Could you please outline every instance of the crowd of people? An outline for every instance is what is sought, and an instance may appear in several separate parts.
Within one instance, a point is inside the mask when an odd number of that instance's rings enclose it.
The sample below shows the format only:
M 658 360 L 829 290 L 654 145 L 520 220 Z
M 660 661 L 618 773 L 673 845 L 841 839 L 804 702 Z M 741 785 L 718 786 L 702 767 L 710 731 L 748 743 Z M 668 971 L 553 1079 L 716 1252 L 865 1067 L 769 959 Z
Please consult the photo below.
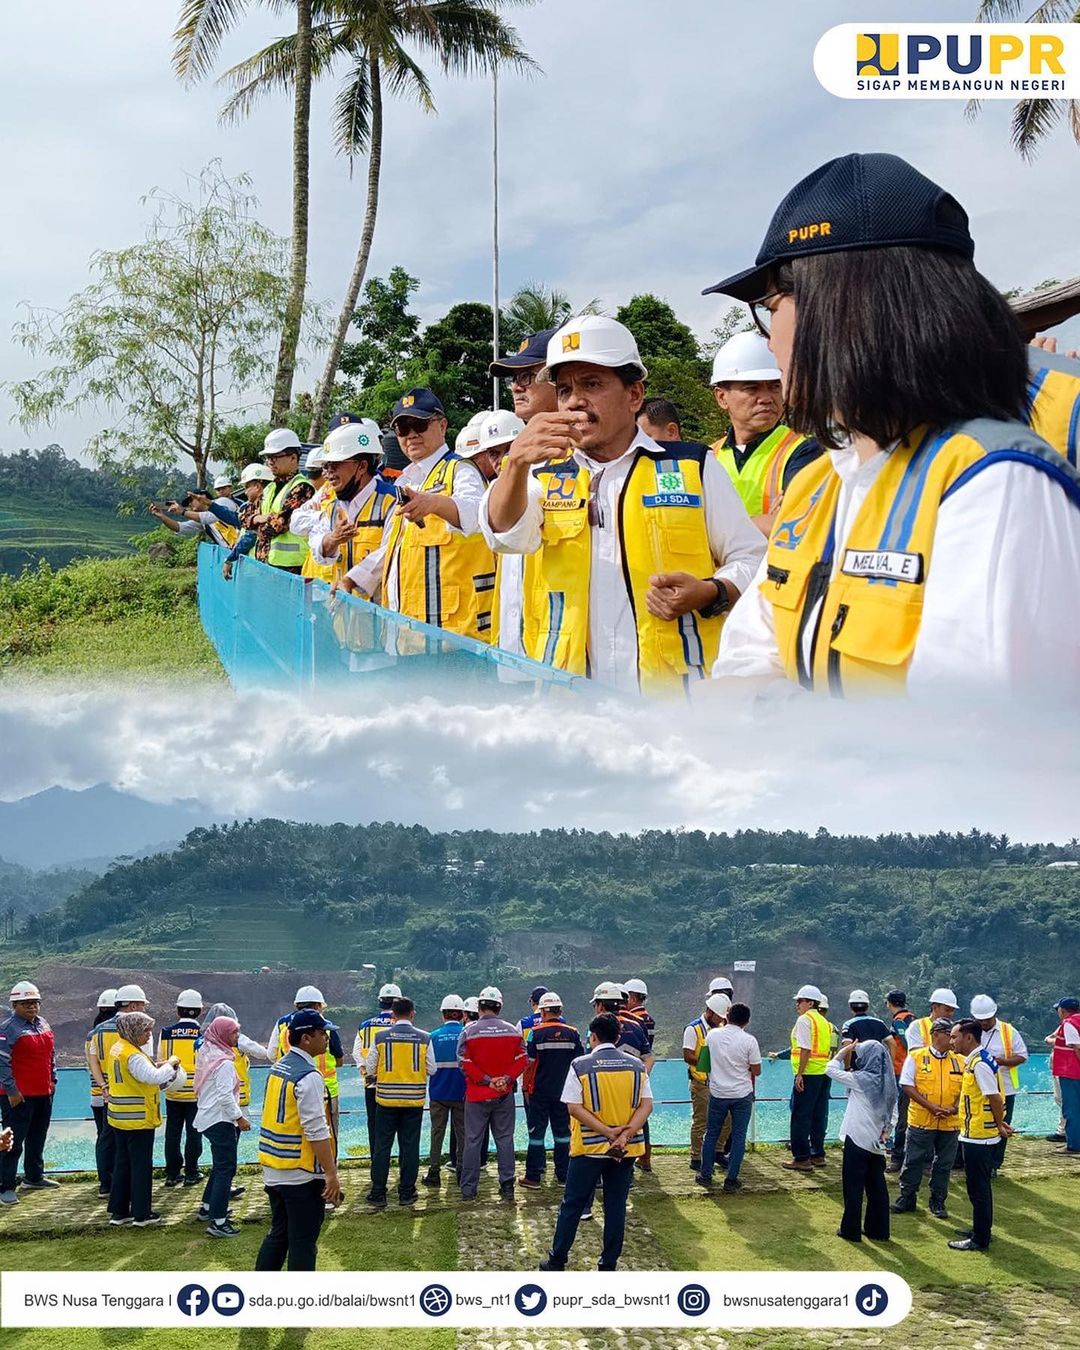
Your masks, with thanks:
M 945 190 L 893 155 L 846 155 L 815 170 L 783 198 L 753 266 L 707 289 L 746 303 L 757 329 L 732 336 L 716 353 L 710 385 L 731 429 L 712 446 L 683 439 L 676 405 L 647 393 L 647 370 L 632 332 L 613 319 L 589 314 L 536 334 L 490 369 L 508 382 L 514 409 L 480 411 L 448 446 L 448 413 L 431 388 L 412 388 L 394 406 L 388 430 L 352 413 L 336 414 L 324 445 L 308 451 L 287 427 L 269 432 L 259 462 L 166 510 L 151 508 L 169 528 L 200 532 L 227 546 L 226 577 L 245 555 L 376 601 L 393 612 L 625 690 L 659 693 L 688 689 L 705 677 L 779 679 L 835 695 L 853 686 L 882 692 L 945 681 L 1069 686 L 1080 672 L 1075 596 L 1080 588 L 1080 363 L 1043 338 L 1027 347 L 1007 301 L 976 271 L 967 214 Z
M 650 1171 L 655 1027 L 644 979 L 597 985 L 584 1035 L 566 1018 L 560 995 L 542 985 L 532 990 L 530 1011 L 515 1024 L 504 1017 L 501 990 L 489 985 L 469 999 L 452 993 L 441 999 L 439 1024 L 431 1032 L 416 1026 L 416 1005 L 395 983 L 381 986 L 376 1011 L 358 1025 L 350 1056 L 364 1086 L 369 1148 L 369 1210 L 387 1207 L 392 1150 L 397 1149 L 397 1202 L 407 1208 L 418 1201 L 418 1185 L 438 1191 L 445 1167 L 463 1203 L 475 1202 L 490 1146 L 494 1146 L 499 1199 L 543 1187 L 549 1153 L 561 1200 L 544 1270 L 565 1269 L 577 1232 L 599 1193 L 603 1208 L 602 1271 L 615 1269 L 623 1247 L 628 1197 L 636 1170 Z M 162 1222 L 153 1205 L 155 1138 L 164 1121 L 164 1188 L 202 1186 L 196 1217 L 214 1240 L 238 1236 L 228 1203 L 245 1192 L 236 1182 L 238 1137 L 257 1127 L 258 1157 L 272 1222 L 258 1254 L 256 1269 L 314 1270 L 323 1219 L 343 1201 L 338 1159 L 340 1077 L 350 1061 L 318 987 L 302 985 L 263 1043 L 243 1034 L 235 1009 L 186 988 L 156 1039 L 144 989 L 134 983 L 103 991 L 84 1045 L 96 1135 L 97 1185 L 113 1227 L 148 1227 Z M 952 1173 L 962 1168 L 973 1224 L 948 1241 L 957 1251 L 987 1250 L 992 1240 L 994 1179 L 1005 1162 L 1026 1042 L 986 993 L 973 997 L 964 1016 L 951 989 L 935 988 L 918 1018 L 902 990 L 890 990 L 879 1018 L 865 989 L 852 990 L 841 1026 L 829 1020 L 829 1001 L 817 985 L 799 987 L 789 1045 L 769 1056 L 792 1060 L 788 1170 L 812 1174 L 829 1166 L 826 1142 L 831 1083 L 846 1089 L 841 1170 L 843 1210 L 838 1236 L 852 1241 L 889 1239 L 890 1215 L 912 1212 L 927 1171 L 930 1214 L 945 1221 Z M 718 975 L 704 994 L 702 1012 L 685 1027 L 682 1042 L 691 1098 L 690 1163 L 696 1185 L 711 1193 L 716 1169 L 724 1171 L 722 1194 L 738 1193 L 762 1059 L 747 1003 L 736 1000 L 731 979 Z M 36 985 L 23 979 L 10 992 L 11 1013 L 0 1021 L 0 1206 L 17 1205 L 19 1160 L 23 1192 L 57 1187 L 45 1173 L 44 1152 L 56 1086 L 55 1042 Z M 1055 1006 L 1059 1026 L 1046 1037 L 1061 1114 L 1061 1153 L 1080 1158 L 1080 998 L 1062 997 Z M 514 1137 L 519 1083 L 528 1133 L 523 1175 L 518 1178 Z M 270 1064 L 257 1124 L 252 1105 L 251 1061 Z M 431 1123 L 427 1170 L 420 1178 L 422 1125 L 426 1109 Z M 898 1174 L 899 1192 L 891 1203 L 885 1173 Z M 204 1176 L 199 1167 L 205 1140 L 212 1164 Z

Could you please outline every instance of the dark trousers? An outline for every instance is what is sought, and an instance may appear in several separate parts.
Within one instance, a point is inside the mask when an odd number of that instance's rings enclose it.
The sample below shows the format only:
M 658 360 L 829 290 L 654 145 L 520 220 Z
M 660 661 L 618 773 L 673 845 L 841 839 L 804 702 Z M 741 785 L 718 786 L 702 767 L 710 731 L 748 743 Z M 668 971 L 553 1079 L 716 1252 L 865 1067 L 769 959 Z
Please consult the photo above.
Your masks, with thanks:
M 990 1246 L 993 1217 L 992 1175 L 996 1145 L 969 1144 L 964 1145 L 965 1174 L 967 1194 L 972 1206 L 972 1239 L 977 1246 L 984 1248 Z
M 186 1178 L 198 1178 L 198 1165 L 202 1151 L 202 1136 L 194 1127 L 194 1119 L 198 1109 L 196 1102 L 165 1100 L 166 1115 L 164 1137 L 165 1178 L 174 1180 L 179 1179 L 182 1171 Z M 182 1154 L 181 1140 L 186 1130 Z
M 893 1138 L 891 1162 L 894 1166 L 903 1163 L 905 1153 L 908 1125 L 908 1117 L 909 1099 L 898 1083 L 897 1118 Z
M 995 1145 L 992 1151 L 994 1155 L 993 1168 L 996 1170 L 1003 1166 L 1008 1139 L 1002 1137 L 997 1145 Z M 1004 1119 L 1006 1123 L 1011 1124 L 1016 1098 L 1015 1094 L 1004 1096 Z
M 567 1105 L 558 1100 L 539 1096 L 535 1092 L 527 1098 L 526 1115 L 528 1130 L 528 1141 L 525 1168 L 525 1179 L 539 1181 L 542 1176 L 546 1161 L 546 1135 L 550 1124 L 553 1144 L 553 1163 L 556 1180 L 562 1184 L 566 1178 L 569 1158 L 570 1122 Z
M 803 1076 L 804 1087 L 802 1092 L 796 1091 L 793 1086 L 790 1105 L 791 1113 L 791 1150 L 795 1160 L 804 1160 L 814 1157 L 822 1157 L 825 1153 L 825 1140 L 828 1122 L 830 1080 L 825 1074 Z
M 737 1181 L 745 1151 L 745 1146 L 754 1100 L 753 1093 L 735 1099 L 711 1097 L 702 1149 L 701 1166 L 701 1176 L 705 1179 L 711 1179 L 716 1157 L 717 1144 L 726 1121 L 730 1116 L 731 1124 L 727 1178 Z
M 376 1098 L 376 1091 L 374 1085 L 366 1085 L 364 1091 L 367 1133 L 369 1150 L 369 1160 L 374 1156 L 375 1148 L 375 1123 L 377 1107 Z
M 95 1159 L 100 1191 L 110 1191 L 116 1155 L 115 1133 L 107 1121 L 107 1107 L 103 1106 L 91 1106 L 96 1128 Z
M 13 1130 L 14 1142 L 11 1150 L 0 1154 L 0 1190 L 10 1191 L 15 1189 L 19 1158 L 23 1155 L 23 1173 L 27 1181 L 40 1181 L 44 1174 L 43 1152 L 52 1114 L 53 1095 L 28 1096 L 16 1107 L 12 1107 L 6 1095 L 0 1098 L 0 1122 Z
M 423 1107 L 386 1107 L 376 1106 L 374 1127 L 375 1145 L 371 1163 L 371 1199 L 384 1199 L 386 1195 L 391 1149 L 396 1138 L 399 1152 L 399 1176 L 398 1195 L 401 1200 L 411 1199 L 417 1195 L 416 1185 L 419 1168 L 419 1151 L 423 1112 Z
M 116 1141 L 116 1156 L 112 1186 L 108 1207 L 113 1217 L 143 1220 L 150 1217 L 152 1197 L 152 1160 L 155 1130 L 148 1129 L 114 1130 Z
M 914 1200 L 927 1167 L 931 1168 L 929 1189 L 930 1203 L 944 1207 L 946 1201 L 951 1173 L 956 1158 L 959 1135 L 957 1130 L 939 1130 L 911 1127 L 907 1133 L 903 1165 L 900 1177 L 900 1197 L 902 1201 Z
M 864 1234 L 873 1240 L 887 1240 L 889 1236 L 889 1194 L 886 1179 L 886 1161 L 884 1155 L 870 1152 L 853 1143 L 850 1138 L 844 1141 L 842 1168 L 842 1189 L 844 1208 L 839 1231 L 842 1237 L 857 1239 Z M 865 1218 L 862 1212 L 865 1198 Z
M 516 1117 L 513 1092 L 485 1101 L 466 1101 L 465 1114 L 465 1137 L 458 1177 L 462 1195 L 469 1199 L 477 1194 L 482 1147 L 489 1129 L 496 1146 L 499 1184 L 513 1182 L 515 1175 L 514 1133 Z
M 597 1185 L 602 1183 L 602 1198 L 604 1215 L 602 1252 L 598 1266 L 599 1270 L 614 1271 L 624 1243 L 627 1201 L 634 1174 L 633 1159 L 615 1160 L 605 1156 L 585 1156 L 570 1157 L 564 1193 L 558 1215 L 550 1256 L 551 1262 L 559 1268 L 565 1267 L 582 1216 L 591 1206 Z
M 276 1271 L 284 1268 L 287 1258 L 289 1271 L 314 1271 L 316 1267 L 318 1238 L 325 1215 L 324 1180 L 320 1177 L 309 1182 L 297 1184 L 267 1186 L 271 1215 L 271 1227 L 261 1245 L 255 1264 L 255 1271 Z
M 211 1219 L 224 1220 L 227 1214 L 231 1188 L 237 1165 L 238 1129 L 231 1121 L 216 1122 L 206 1130 L 205 1136 L 210 1145 L 212 1164 L 202 1198 L 202 1204 L 209 1212 Z
M 442 1160 L 443 1142 L 449 1123 L 449 1162 L 451 1167 L 458 1166 L 459 1154 L 464 1136 L 464 1099 L 451 1101 L 430 1101 L 430 1125 L 429 1170 L 440 1171 Z

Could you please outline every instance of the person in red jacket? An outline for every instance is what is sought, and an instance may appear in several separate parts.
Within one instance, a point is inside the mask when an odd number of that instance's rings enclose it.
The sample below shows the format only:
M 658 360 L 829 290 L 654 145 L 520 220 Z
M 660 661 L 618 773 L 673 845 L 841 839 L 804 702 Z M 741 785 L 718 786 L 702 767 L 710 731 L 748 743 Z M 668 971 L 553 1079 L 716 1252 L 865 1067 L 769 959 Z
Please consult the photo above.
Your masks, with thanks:
M 0 1124 L 12 1132 L 12 1142 L 0 1161 L 0 1204 L 13 1205 L 20 1202 L 16 1190 L 19 1158 L 24 1154 L 24 1186 L 29 1189 L 52 1189 L 59 1184 L 44 1176 L 43 1152 L 52 1114 L 53 1097 L 56 1088 L 55 1045 L 52 1029 L 40 1014 L 41 999 L 39 991 L 30 981 L 18 981 L 10 992 L 11 1014 L 0 1020 Z
M 489 1125 L 497 1150 L 500 1197 L 506 1201 L 514 1198 L 515 1157 L 514 1146 L 515 1109 L 514 1092 L 516 1083 L 529 1062 L 519 1028 L 499 1017 L 504 1000 L 498 988 L 486 987 L 478 997 L 479 1019 L 465 1024 L 458 1042 L 458 1060 L 465 1077 L 465 1138 L 459 1177 L 462 1199 L 476 1199 L 479 1176 L 481 1143 Z

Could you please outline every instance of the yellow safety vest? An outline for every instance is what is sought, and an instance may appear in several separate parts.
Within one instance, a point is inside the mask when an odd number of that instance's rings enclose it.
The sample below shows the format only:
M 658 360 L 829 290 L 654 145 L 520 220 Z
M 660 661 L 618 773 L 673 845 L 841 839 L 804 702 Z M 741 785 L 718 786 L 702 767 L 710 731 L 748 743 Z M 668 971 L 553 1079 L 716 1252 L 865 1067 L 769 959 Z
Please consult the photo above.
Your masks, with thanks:
M 811 1048 L 806 1067 L 802 1072 L 807 1076 L 824 1074 L 826 1065 L 830 1060 L 831 1032 L 830 1025 L 818 1010 L 812 1009 L 801 1015 L 808 1018 L 811 1026 Z M 797 1020 L 790 1035 L 792 1072 L 797 1075 L 799 1071 L 798 1066 L 801 1050 L 796 1038 Z
M 109 1054 L 109 1098 L 107 1106 L 107 1122 L 113 1129 L 122 1130 L 155 1129 L 161 1124 L 160 1091 L 157 1085 L 140 1083 L 130 1073 L 130 1060 L 133 1055 L 145 1053 L 129 1043 L 119 1038 Z
M 317 1159 L 312 1145 L 303 1132 L 296 1096 L 296 1085 L 306 1076 L 317 1071 L 299 1055 L 290 1053 L 272 1066 L 268 1075 L 261 1116 L 258 1152 L 258 1163 L 273 1170 L 300 1170 L 320 1175 L 324 1171 Z M 329 1095 L 324 1085 L 323 1100 L 327 1122 L 330 1127 L 336 1155 L 336 1139 L 333 1134 Z
M 756 446 L 740 470 L 737 466 L 734 448 L 721 439 L 712 445 L 717 459 L 727 472 L 750 516 L 769 514 L 777 505 L 783 493 L 783 476 L 791 457 L 808 438 L 792 430 L 783 424 L 779 424 Z
M 1076 468 L 1080 454 L 1080 362 L 1028 347 L 1030 381 L 1028 389 L 1030 423 L 1035 433 L 1051 445 Z
M 196 1054 L 195 1041 L 200 1033 L 198 1024 L 192 1024 L 176 1025 L 163 1029 L 160 1041 L 159 1057 L 164 1061 L 175 1054 L 186 1074 L 184 1086 L 180 1089 L 168 1088 L 165 1092 L 166 1100 L 192 1102 L 196 1100 L 193 1080 Z
M 309 551 L 307 541 L 303 536 L 287 532 L 271 538 L 267 561 L 269 565 L 280 567 L 302 567 Z M 261 514 L 268 515 L 276 514 L 289 493 L 297 486 L 309 482 L 302 474 L 298 474 L 284 484 L 268 483 L 263 493 L 260 509 Z
M 916 1026 L 919 1032 L 923 1049 L 931 1045 L 931 1026 L 934 1019 L 930 1016 L 925 1016 L 917 1020 Z
M 309 547 L 302 566 L 302 575 L 307 578 L 318 579 L 330 584 L 335 580 L 338 574 L 334 564 L 323 564 L 317 563 L 311 550 L 309 540 Z M 323 514 L 333 519 L 332 513 L 336 497 L 334 489 L 328 483 L 319 489 L 309 506 L 317 506 Z
M 238 1104 L 242 1107 L 249 1105 L 251 1100 L 251 1087 L 250 1062 L 247 1056 L 236 1047 L 234 1051 L 234 1066 L 240 1081 L 240 1090 L 238 1100 Z
M 108 1053 L 119 1038 L 116 1030 L 99 1031 L 99 1027 L 107 1025 L 108 1018 L 105 1023 L 91 1029 L 87 1035 L 85 1043 L 85 1054 L 89 1073 L 89 1056 L 91 1048 L 95 1050 L 98 1058 L 100 1074 L 107 1080 L 108 1076 Z M 101 1092 L 91 1073 L 90 1092 L 92 1106 L 99 1107 L 105 1103 Z
M 385 521 L 395 502 L 394 490 L 376 477 L 373 491 L 359 509 L 355 521 L 356 535 L 339 548 L 337 557 L 332 564 L 316 564 L 310 554 L 303 573 L 318 578 L 330 584 L 339 579 L 361 562 L 380 545 Z M 342 513 L 344 509 L 331 488 L 327 487 L 328 496 L 320 502 L 320 509 L 332 527 L 341 519 L 347 519 Z
M 335 1098 L 340 1094 L 337 1073 L 338 1062 L 328 1049 L 321 1054 L 314 1057 L 317 1068 L 324 1079 L 331 1098 Z M 279 1056 L 283 1059 L 292 1049 L 288 1036 L 288 1019 L 290 1015 L 286 1015 L 278 1022 L 278 1044 Z
M 390 1108 L 422 1108 L 426 1097 L 428 1076 L 427 1071 L 428 1034 L 407 1022 L 397 1022 L 390 1026 L 377 1031 L 374 1038 L 376 1052 L 375 1095 L 378 1106 Z
M 980 1059 L 993 1067 L 995 1061 L 981 1049 L 977 1049 L 965 1060 L 959 1103 L 960 1130 L 963 1137 L 974 1139 L 995 1139 L 1001 1137 L 987 1098 L 979 1088 L 974 1071 L 974 1066 Z M 996 1073 L 997 1089 L 1001 1093 L 1000 1073 Z
M 687 1030 L 693 1030 L 695 1035 L 695 1045 L 694 1049 L 695 1065 L 688 1064 L 688 1075 L 690 1079 L 702 1082 L 707 1081 L 709 1074 L 696 1068 L 696 1062 L 700 1057 L 702 1049 L 706 1042 L 710 1027 L 704 1022 L 703 1016 L 696 1019 L 688 1025 Z
M 672 622 L 650 615 L 645 602 L 651 575 L 679 570 L 704 579 L 715 572 L 705 519 L 702 479 L 707 446 L 678 448 L 638 449 L 623 486 L 613 527 L 618 531 L 623 583 L 632 609 L 637 633 L 639 685 L 643 693 L 656 694 L 684 688 L 690 679 L 707 676 L 718 650 L 722 618 L 705 619 L 693 611 Z M 525 558 L 523 589 L 523 641 L 526 654 L 537 661 L 581 676 L 587 673 L 592 548 L 588 509 L 591 475 L 588 469 L 571 460 L 534 469 L 542 490 L 541 548 Z
M 1011 1058 L 1013 1051 L 1013 1044 L 1014 1028 L 1008 1023 L 999 1018 L 996 1024 L 1000 1033 L 1004 1057 Z M 1014 1090 L 1019 1088 L 1019 1066 L 1013 1066 L 999 1071 L 1007 1075 Z
M 383 572 L 382 604 L 388 608 L 388 584 L 395 564 L 398 572 L 398 611 L 414 619 L 486 642 L 490 641 L 491 610 L 495 581 L 495 558 L 479 533 L 467 536 L 452 531 L 448 523 L 438 516 L 427 516 L 422 527 L 395 512 L 391 518 Z M 451 453 L 442 457 L 429 472 L 420 490 L 451 496 L 457 471 L 463 462 Z M 467 465 L 466 472 L 478 472 L 473 465 Z
M 600 1046 L 591 1053 L 573 1061 L 570 1071 L 577 1076 L 581 1084 L 584 1107 L 604 1123 L 613 1127 L 628 1124 L 641 1103 L 646 1073 L 641 1061 L 611 1046 Z M 595 1134 L 572 1115 L 570 1150 L 571 1156 L 604 1156 L 612 1146 L 605 1136 Z M 644 1152 L 644 1129 L 634 1135 L 625 1150 L 627 1158 L 641 1156 Z
M 850 688 L 873 693 L 902 692 L 918 639 L 926 580 L 930 572 L 938 510 L 943 500 L 986 466 L 1003 460 L 1025 463 L 1055 479 L 1080 506 L 1080 479 L 1061 457 L 1020 423 L 979 420 L 936 432 L 925 427 L 915 430 L 891 452 L 867 496 L 845 542 L 833 577 L 836 515 L 841 481 L 828 455 L 806 467 L 791 484 L 770 538 L 762 597 L 771 603 L 779 655 L 788 678 L 808 689 L 840 695 Z M 810 663 L 804 661 L 804 634 L 820 603 Z
M 929 1130 L 955 1131 L 961 1127 L 957 1107 L 960 1097 L 965 1069 L 964 1058 L 950 1051 L 940 1058 L 934 1055 L 930 1047 L 926 1046 L 910 1052 L 915 1074 L 915 1089 L 933 1105 L 949 1107 L 953 1114 L 940 1118 L 931 1114 L 924 1106 L 908 1099 L 908 1126 Z
M 393 1014 L 388 1011 L 381 1011 L 359 1024 L 357 1033 L 360 1041 L 360 1071 L 361 1079 L 366 1082 L 366 1069 L 365 1065 L 366 1057 L 372 1047 L 376 1033 L 380 1030 L 393 1024 Z

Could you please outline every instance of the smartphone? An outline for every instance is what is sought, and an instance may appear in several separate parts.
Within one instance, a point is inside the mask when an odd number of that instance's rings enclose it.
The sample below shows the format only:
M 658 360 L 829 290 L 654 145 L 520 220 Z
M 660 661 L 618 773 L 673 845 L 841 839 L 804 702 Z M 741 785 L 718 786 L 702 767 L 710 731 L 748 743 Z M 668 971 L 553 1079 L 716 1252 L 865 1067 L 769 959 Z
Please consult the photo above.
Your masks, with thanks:
M 401 505 L 407 504 L 413 494 L 407 486 L 397 485 L 395 489 L 395 495 L 397 503 Z M 421 529 L 425 528 L 425 521 L 422 519 L 415 522 L 416 526 Z

